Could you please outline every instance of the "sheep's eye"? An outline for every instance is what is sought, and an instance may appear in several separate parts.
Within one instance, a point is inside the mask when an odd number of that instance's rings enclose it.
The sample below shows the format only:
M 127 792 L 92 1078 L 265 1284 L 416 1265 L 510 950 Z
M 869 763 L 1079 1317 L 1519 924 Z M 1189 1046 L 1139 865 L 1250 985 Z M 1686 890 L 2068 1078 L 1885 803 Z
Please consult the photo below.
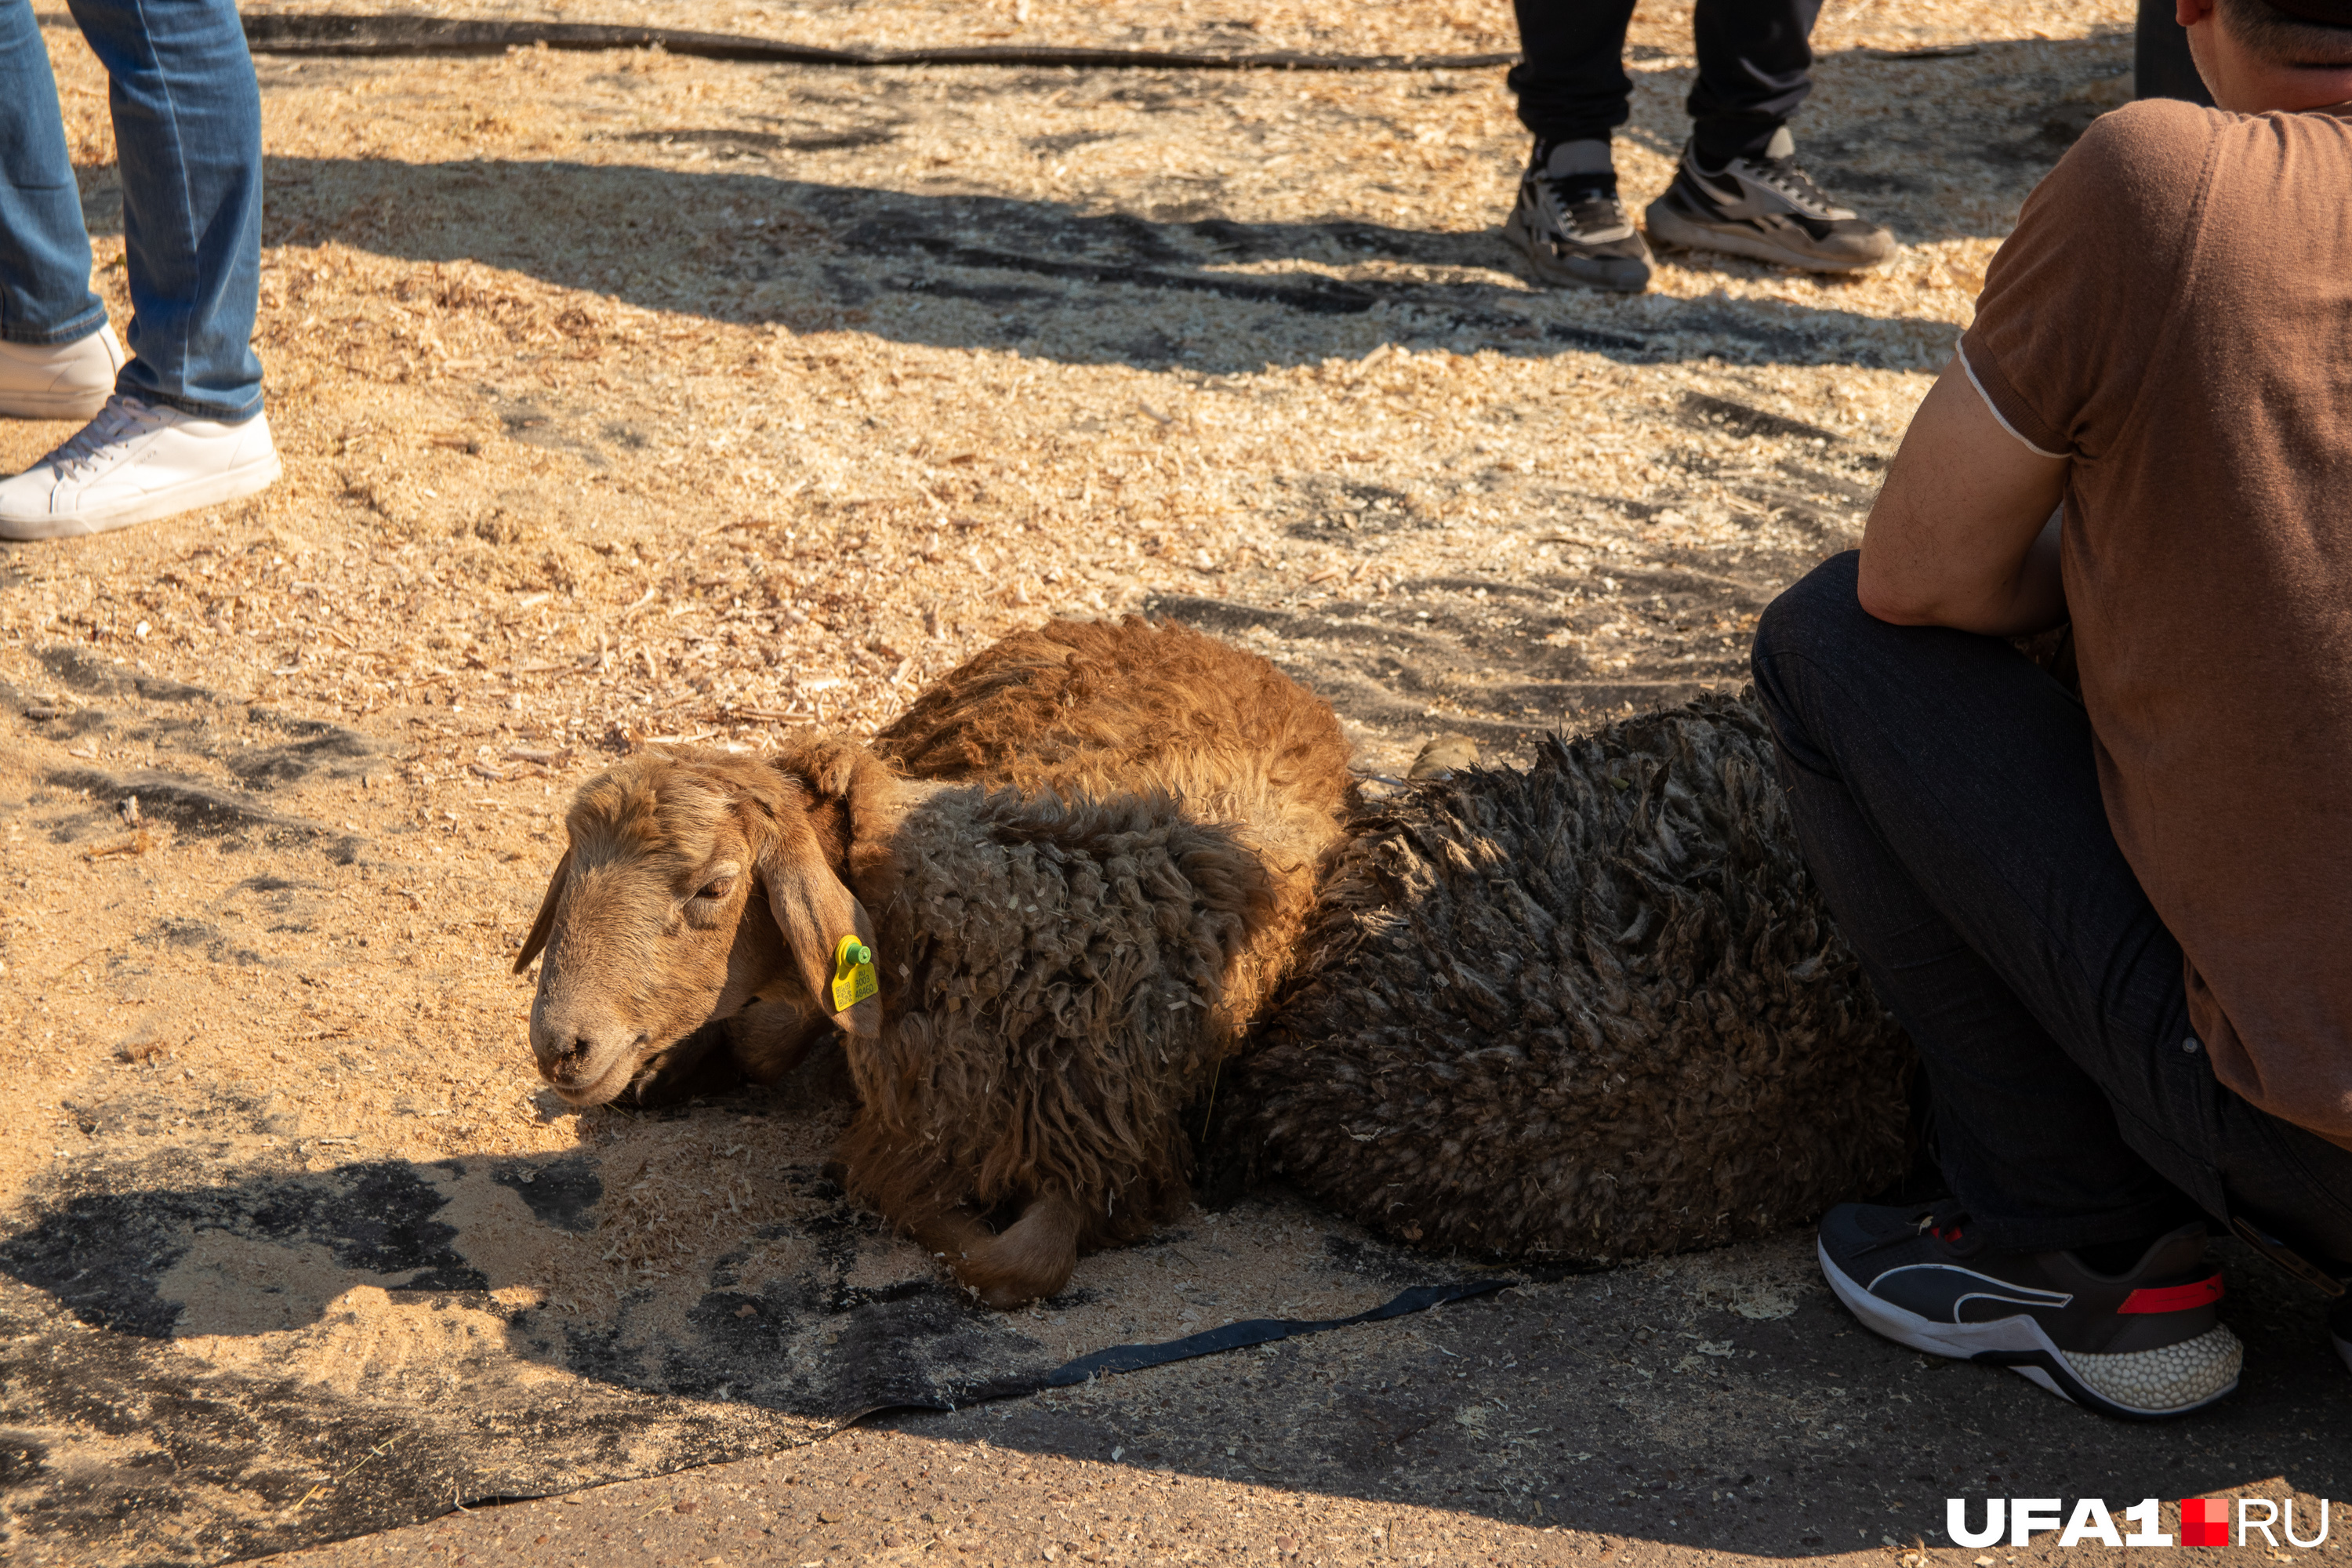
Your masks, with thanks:
M 695 896 L 698 900 L 715 900 L 724 899 L 730 893 L 735 882 L 734 876 L 723 876 L 714 879 L 700 889 Z

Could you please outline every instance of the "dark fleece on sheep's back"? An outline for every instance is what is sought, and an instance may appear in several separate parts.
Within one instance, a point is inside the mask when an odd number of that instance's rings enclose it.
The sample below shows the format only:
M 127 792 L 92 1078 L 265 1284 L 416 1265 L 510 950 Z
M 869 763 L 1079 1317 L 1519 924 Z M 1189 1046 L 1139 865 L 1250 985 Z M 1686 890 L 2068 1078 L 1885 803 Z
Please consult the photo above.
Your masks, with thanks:
M 1325 882 L 1290 984 L 1265 1022 L 1234 1085 L 1243 1136 L 1261 1168 L 1276 1169 L 1333 1205 L 1420 1247 L 1591 1265 L 1721 1243 L 1784 1227 L 1900 1177 L 1911 1154 L 1906 1094 L 1914 1057 L 1832 925 L 1795 845 L 1761 715 L 1745 697 L 1711 696 L 1573 740 L 1550 735 L 1528 771 L 1467 769 L 1359 815 Z

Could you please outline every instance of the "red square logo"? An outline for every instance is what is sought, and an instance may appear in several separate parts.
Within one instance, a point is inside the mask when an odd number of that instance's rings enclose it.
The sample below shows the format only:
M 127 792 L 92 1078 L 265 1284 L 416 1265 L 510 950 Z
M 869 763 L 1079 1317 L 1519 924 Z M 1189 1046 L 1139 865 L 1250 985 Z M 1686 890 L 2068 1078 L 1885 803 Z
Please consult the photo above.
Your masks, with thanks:
M 2188 1547 L 2209 1546 L 2227 1546 L 2229 1542 L 2229 1503 L 2227 1500 L 2192 1499 L 2180 1500 L 2181 1544 Z

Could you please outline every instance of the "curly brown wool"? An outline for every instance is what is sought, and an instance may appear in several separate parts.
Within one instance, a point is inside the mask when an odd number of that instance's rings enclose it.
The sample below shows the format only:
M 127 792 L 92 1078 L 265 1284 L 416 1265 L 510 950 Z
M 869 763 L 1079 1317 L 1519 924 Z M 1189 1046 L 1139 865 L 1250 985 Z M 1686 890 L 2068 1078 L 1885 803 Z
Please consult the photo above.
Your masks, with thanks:
M 1179 802 L 1189 821 L 1222 825 L 1259 858 L 1272 876 L 1273 908 L 1256 926 L 1226 988 L 1234 1002 L 1226 1025 L 1237 1034 L 1287 973 L 1298 934 L 1309 916 L 1318 873 L 1356 797 L 1349 746 L 1333 709 L 1265 659 L 1178 624 L 1129 616 L 1117 622 L 1056 621 L 1008 635 L 936 681 L 873 740 L 874 752 L 915 778 L 976 784 L 1071 800 L 1110 800 L 1156 792 Z
M 1906 1099 L 1913 1056 L 1832 925 L 1795 846 L 1761 715 L 1747 695 L 1706 698 L 1573 740 L 1548 736 L 1529 771 L 1465 768 L 1358 816 L 1326 881 L 1288 985 L 1236 1076 L 1237 1131 L 1258 1162 L 1368 1224 L 1425 1248 L 1591 1265 L 1713 1245 L 1787 1226 L 1903 1174 L 1910 1154 Z

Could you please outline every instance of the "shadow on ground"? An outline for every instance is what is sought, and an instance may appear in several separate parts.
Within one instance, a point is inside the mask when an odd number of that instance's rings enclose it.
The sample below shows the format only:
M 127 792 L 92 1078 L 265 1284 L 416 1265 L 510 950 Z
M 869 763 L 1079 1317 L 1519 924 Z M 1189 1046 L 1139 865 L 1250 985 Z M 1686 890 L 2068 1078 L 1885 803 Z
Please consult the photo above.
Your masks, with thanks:
M 1118 1345 L 1181 1340 L 1232 1319 L 1349 1317 L 1420 1285 L 1483 1282 L 1454 1262 L 1402 1253 L 1290 1200 L 1180 1221 L 1145 1243 L 1089 1262 L 1065 1293 L 1020 1314 L 981 1309 L 923 1253 L 846 1200 L 828 1168 L 846 1108 L 845 1071 L 821 1063 L 782 1088 L 646 1115 L 604 1114 L 572 1152 L 312 1164 L 349 1138 L 307 1138 L 300 1110 L 231 1085 L 193 1089 L 175 1076 L 132 1072 L 64 1106 L 79 1155 L 58 1165 L 0 1236 L 0 1516 L 47 1562 L 169 1561 L 258 1553 L 411 1523 L 487 1500 L 544 1495 L 792 1448 L 877 1409 L 962 1407 L 1033 1394 L 1070 1360 Z M 1241 1282 L 1179 1284 L 1203 1264 Z
M 1706 357 L 1743 363 L 1916 366 L 1948 352 L 1956 330 L 1935 318 L 1894 319 L 1770 301 L 1533 293 L 1505 281 L 1515 256 L 1493 233 L 1430 233 L 1353 221 L 1266 225 L 1214 217 L 1175 223 L 982 194 L 920 195 L 750 173 L 560 162 L 488 161 L 437 163 L 272 158 L 270 243 L 293 246 L 333 240 L 415 262 L 476 261 L 647 307 L 813 330 L 850 326 L 887 340 L 961 350 L 999 350 L 1062 363 L 1229 374 L 1362 353 L 1379 342 L 1447 343 L 1535 356 L 1580 348 L 1641 364 Z M 1368 260 L 1391 263 L 1376 276 L 1335 277 L 1279 263 L 1347 269 Z
M 8 1339 L 0 1419 L 0 1509 L 61 1561 L 242 1556 L 415 1522 L 486 1498 L 541 1495 L 787 1447 L 875 1407 L 941 1403 L 971 1383 L 1044 1370 L 1060 1359 L 929 1278 L 856 1282 L 891 1241 L 813 1170 L 796 1173 L 820 1209 L 784 1224 L 743 1222 L 737 1247 L 679 1300 L 653 1283 L 592 1304 L 550 1299 L 551 1253 L 591 1247 L 602 1186 L 592 1157 L 373 1162 L 317 1171 L 255 1170 L 215 1183 L 168 1184 L 168 1155 L 63 1196 L 0 1243 L 0 1322 Z M 731 1268 L 788 1231 L 807 1243 L 806 1268 L 756 1289 L 740 1285 Z M 95 1135 L 153 1133 L 186 1108 L 157 1105 L 144 1128 L 95 1126 Z M 320 1491 L 320 1483 L 365 1462 L 366 1486 Z M 498 1217 L 503 1194 L 528 1211 Z
M 1938 1537 L 1947 1496 L 2190 1497 L 2278 1478 L 2306 1496 L 2352 1491 L 2352 1407 L 2311 1296 L 2231 1245 L 2231 1322 L 2249 1345 L 2246 1384 L 2221 1407 L 2178 1425 L 2129 1426 L 2082 1413 L 2002 1371 L 1927 1360 L 1862 1331 L 1813 1279 L 1803 1237 L 1521 1286 L 1415 1317 L 1101 1381 L 1051 1397 L 985 1402 L 1057 1363 L 1027 1319 L 982 1312 L 930 1278 L 884 1279 L 887 1237 L 809 1171 L 810 1209 L 785 1222 L 745 1220 L 727 1256 L 679 1291 L 648 1282 L 605 1312 L 572 1313 L 544 1287 L 614 1204 L 590 1156 L 362 1163 L 310 1172 L 280 1163 L 214 1181 L 175 1179 L 256 1108 L 134 1095 L 76 1112 L 89 1137 L 162 1141 L 138 1168 L 82 1167 L 1 1243 L 0 1500 L 21 1541 L 58 1561 L 240 1556 L 412 1523 L 464 1504 L 549 1494 L 793 1447 L 863 1412 L 904 1432 L 1338 1497 L 1413 1504 L 1693 1546 L 1801 1556 Z M 1316 1266 L 1365 1273 L 1380 1290 L 1462 1271 L 1460 1264 L 1324 1242 Z M 799 1271 L 751 1287 L 745 1257 L 786 1229 L 805 1244 Z M 684 1111 L 754 1139 L 779 1125 L 749 1102 Z
M 700 311 L 729 320 L 856 326 L 897 342 L 1013 352 L 1068 363 L 1232 372 L 1363 353 L 1375 342 L 1461 342 L 1528 356 L 1580 348 L 1641 363 L 1716 357 L 1735 363 L 1915 366 L 1940 356 L 1954 336 L 1949 323 L 1752 300 L 1624 298 L 1520 288 L 1521 262 L 1491 228 L 1452 233 L 1341 218 L 1282 224 L 1238 219 L 1244 196 L 1217 174 L 1140 180 L 1116 208 L 997 195 L 950 172 L 913 175 L 914 191 L 856 183 L 911 129 L 978 101 L 1068 97 L 1127 115 L 1139 128 L 1196 113 L 1219 138 L 1255 134 L 1225 127 L 1220 104 L 1263 98 L 1265 81 L 1254 74 L 1022 71 L 837 73 L 789 68 L 750 72 L 698 122 L 607 134 L 625 163 L 504 160 L 431 163 L 277 158 L 268 164 L 271 242 L 294 246 L 331 238 L 414 261 L 478 260 L 651 308 Z M 1890 60 L 1853 49 L 1822 58 L 1823 93 L 1806 116 L 1806 155 L 1821 174 L 1915 242 L 1993 234 L 2065 145 L 2037 106 L 2020 118 L 1954 121 L 1948 106 L 2000 91 L 2041 106 L 2116 63 L 2115 39 L 1989 45 L 1967 58 Z M 1858 72 L 1895 75 L 1916 90 L 1892 115 L 1840 116 L 1837 80 Z M 1307 105 L 1340 143 L 1387 132 L 1379 100 Z M 1094 131 L 1023 138 L 1023 150 L 1047 161 L 1118 134 Z M 110 172 L 85 171 L 94 225 L 120 224 Z M 380 61 L 309 61 L 305 79 L 383 74 Z M 1435 78 L 1421 92 L 1496 91 L 1484 78 Z M 1752 278 L 1756 267 L 1700 257 L 1693 264 Z
M 1031 1402 L 993 1411 L 892 1415 L 886 1424 L 911 1433 L 1098 1461 L 1123 1448 L 1129 1460 L 1265 1486 L 1466 1510 L 1503 1520 L 1711 1550 L 1801 1557 L 1918 1542 L 1945 1546 L 1945 1500 L 1962 1496 L 1980 1520 L 1983 1497 L 2104 1497 L 2118 1510 L 2148 1496 L 2168 1500 L 2252 1486 L 2259 1494 L 2343 1499 L 2352 1485 L 2352 1388 L 2328 1344 L 2316 1296 L 2231 1243 L 2221 1243 L 2233 1292 L 2226 1318 L 2248 1343 L 2246 1381 L 2224 1404 L 2183 1422 L 2139 1425 L 2103 1419 L 2042 1393 L 2005 1370 L 1927 1359 L 1870 1335 L 1820 1287 L 1802 1289 L 1788 1316 L 1758 1322 L 1706 1281 L 1712 1254 L 1518 1289 L 1444 1309 L 1447 1334 L 1393 1335 L 1355 1347 L 1309 1341 L 1261 1369 L 1219 1368 L 1195 1376 L 1171 1405 L 1106 1396 L 1088 1406 Z M 1790 1268 L 1810 1267 L 1809 1238 L 1793 1237 L 1771 1249 Z

